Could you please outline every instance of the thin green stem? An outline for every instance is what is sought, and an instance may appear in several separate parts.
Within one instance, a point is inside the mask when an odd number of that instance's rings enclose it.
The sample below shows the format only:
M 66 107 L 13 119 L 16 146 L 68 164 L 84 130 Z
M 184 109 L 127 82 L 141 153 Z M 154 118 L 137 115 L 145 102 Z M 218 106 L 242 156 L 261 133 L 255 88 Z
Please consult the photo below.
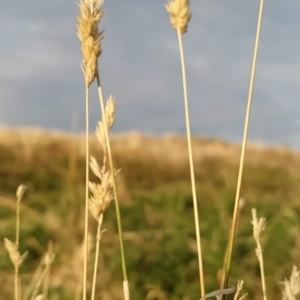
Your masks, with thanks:
M 103 213 L 102 213 L 99 218 L 98 223 L 96 239 L 97 239 L 95 257 L 94 267 L 93 282 L 92 291 L 91 300 L 94 300 L 95 295 L 95 291 L 97 274 L 98 260 L 99 256 L 99 252 L 101 236 L 101 228 L 103 220 Z
M 120 211 L 118 197 L 116 183 L 116 179 L 114 169 L 114 164 L 113 162 L 111 148 L 110 143 L 107 126 L 107 121 L 105 115 L 105 109 L 102 90 L 100 82 L 100 78 L 98 73 L 97 78 L 98 92 L 101 110 L 103 118 L 103 123 L 105 130 L 105 136 L 107 145 L 107 149 L 109 161 L 110 169 L 113 175 L 113 188 L 115 200 L 115 204 L 117 221 L 119 240 L 121 256 L 123 276 L 123 280 L 124 282 L 128 280 L 127 275 L 125 256 L 124 250 L 122 229 Z M 129 300 L 130 298 L 129 291 L 127 291 L 123 289 L 124 291 L 124 296 L 125 300 Z
M 84 253 L 83 274 L 83 300 L 86 300 L 86 296 L 87 284 L 86 285 L 87 277 L 87 272 L 88 250 L 88 216 L 89 218 L 88 211 L 89 185 L 89 101 L 88 97 L 89 95 L 88 88 L 86 85 L 86 97 L 85 101 L 86 119 L 86 134 L 85 132 L 86 137 L 85 141 L 86 155 L 86 169 L 85 196 L 85 220 L 84 241 Z
M 198 205 L 197 203 L 196 188 L 194 171 L 193 160 L 191 140 L 190 124 L 188 104 L 187 87 L 185 70 L 185 66 L 183 50 L 182 41 L 182 36 L 179 30 L 177 30 L 179 46 L 182 71 L 183 88 L 184 96 L 184 103 L 185 109 L 186 125 L 188 149 L 190 168 L 190 172 L 193 198 L 194 212 L 195 225 L 198 256 L 199 268 L 200 280 L 201 294 L 202 298 L 205 294 L 204 275 L 203 269 L 202 254 L 201 244 L 200 231 L 198 211 Z
M 238 218 L 239 207 L 240 193 L 244 162 L 245 153 L 250 115 L 253 91 L 255 74 L 257 57 L 261 26 L 261 24 L 263 9 L 264 0 L 260 0 L 260 5 L 258 21 L 255 43 L 251 74 L 246 112 L 244 128 L 242 147 L 241 152 L 239 169 L 237 185 L 235 201 L 232 224 L 230 234 L 227 258 L 225 262 L 223 271 L 225 275 L 223 277 L 224 279 L 222 285 L 223 288 L 227 287 L 228 283 L 231 265 L 232 255 L 235 236 Z

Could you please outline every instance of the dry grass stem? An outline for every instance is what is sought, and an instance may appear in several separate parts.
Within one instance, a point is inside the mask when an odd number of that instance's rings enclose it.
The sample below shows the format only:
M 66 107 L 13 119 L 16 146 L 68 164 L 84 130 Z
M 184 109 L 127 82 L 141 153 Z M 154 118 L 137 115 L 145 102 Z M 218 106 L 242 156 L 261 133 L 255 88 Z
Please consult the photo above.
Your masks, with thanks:
M 98 223 L 96 241 L 97 239 L 96 248 L 95 258 L 94 267 L 93 282 L 92 287 L 92 291 L 91 300 L 94 300 L 95 298 L 95 292 L 97 275 L 98 261 L 99 256 L 99 252 L 101 237 L 103 233 L 106 230 L 101 230 L 101 228 L 103 220 L 103 214 L 102 212 L 98 218 Z
M 52 243 L 50 243 L 48 247 L 48 249 L 40 263 L 29 285 L 26 290 L 22 299 L 24 300 L 28 299 L 33 300 L 38 299 L 42 299 L 46 300 L 49 288 L 50 267 L 54 260 L 55 256 L 53 252 Z M 42 292 L 43 293 L 38 295 L 38 293 L 40 288 L 43 283 Z
M 198 208 L 195 179 L 193 157 L 191 141 L 190 123 L 188 103 L 187 86 L 186 80 L 185 65 L 183 50 L 182 34 L 186 32 L 188 23 L 191 17 L 189 10 L 189 0 L 174 0 L 167 3 L 166 7 L 167 11 L 171 14 L 170 19 L 172 26 L 176 29 L 178 37 L 181 65 L 182 69 L 183 91 L 184 97 L 185 115 L 187 136 L 190 170 L 192 189 L 193 198 L 194 214 L 196 234 L 197 248 L 199 267 L 201 293 L 202 298 L 205 293 L 204 275 L 202 257 L 201 240 L 199 223 Z
M 259 9 L 257 29 L 255 43 L 253 59 L 251 73 L 248 96 L 247 106 L 245 120 L 242 147 L 240 157 L 240 162 L 238 176 L 235 201 L 232 223 L 229 240 L 228 247 L 228 256 L 226 253 L 226 259 L 223 270 L 224 273 L 222 286 L 225 287 L 228 285 L 229 276 L 230 272 L 232 256 L 233 249 L 236 231 L 238 219 L 239 212 L 239 208 L 240 194 L 242 178 L 247 140 L 248 131 L 250 116 L 251 107 L 253 90 L 257 58 L 260 35 L 262 17 L 264 0 L 261 0 Z
M 32 295 L 30 298 L 30 300 L 34 300 L 41 296 L 42 297 L 41 299 L 45 298 L 44 297 L 44 296 L 39 294 L 38 296 L 38 292 L 43 281 L 45 277 L 46 273 L 46 269 L 43 269 L 43 270 L 40 277 L 38 279 L 35 285 L 33 290 Z
M 292 273 L 290 277 L 290 280 L 286 279 L 282 282 L 280 282 L 284 285 L 282 294 L 283 296 L 282 300 L 296 300 L 296 296 L 300 294 L 300 271 L 298 271 L 296 266 L 294 264 L 292 271 Z
M 83 239 L 82 243 L 76 247 L 73 255 L 71 261 L 72 269 L 75 277 L 76 285 L 74 292 L 74 298 L 75 300 L 79 300 L 81 297 L 83 288 L 83 284 L 82 277 L 83 279 L 82 267 L 84 263 L 85 253 L 85 240 Z M 93 237 L 91 233 L 88 233 L 87 239 L 88 251 L 88 257 L 89 257 L 94 247 L 94 242 Z
M 48 245 L 47 251 L 44 256 L 44 259 L 45 275 L 43 283 L 42 291 L 43 299 L 46 300 L 47 300 L 48 296 L 49 286 L 50 278 L 51 266 L 55 258 L 55 255 L 53 251 L 53 244 L 51 241 Z
M 33 291 L 35 288 L 36 284 L 42 273 L 44 268 L 44 259 L 40 260 L 39 264 L 36 269 L 33 275 L 29 284 L 26 289 L 22 298 L 22 300 L 26 300 L 30 299 L 30 295 L 32 295 Z
M 86 94 L 86 101 L 85 99 L 86 107 L 86 183 L 85 206 L 85 228 L 84 232 L 85 248 L 85 252 L 83 270 L 83 299 L 86 300 L 86 290 L 88 250 L 87 240 L 88 230 L 88 202 L 89 166 L 88 168 L 89 160 L 89 120 L 88 89 L 98 73 L 98 59 L 102 52 L 101 41 L 103 38 L 103 32 L 99 32 L 98 25 L 104 13 L 100 8 L 103 3 L 103 0 L 81 0 L 78 5 L 80 10 L 80 15 L 78 18 L 79 23 L 77 27 L 78 37 L 82 43 L 81 50 L 83 58 L 82 63 L 82 68 L 85 80 Z
M 106 138 L 106 132 L 113 126 L 115 119 L 115 101 L 110 97 L 107 101 L 104 112 L 104 116 L 97 126 L 96 132 L 96 136 L 103 149 L 103 166 L 100 168 L 95 158 L 91 156 L 90 163 L 90 167 L 92 171 L 99 179 L 100 183 L 95 183 L 89 182 L 89 187 L 92 195 L 90 196 L 89 203 L 89 209 L 91 213 L 98 222 L 96 251 L 95 256 L 92 292 L 91 299 L 94 300 L 96 283 L 99 251 L 101 236 L 104 230 L 101 230 L 103 219 L 103 214 L 110 204 L 115 199 L 114 186 L 115 182 L 118 178 L 120 170 L 106 170 L 108 151 L 108 144 L 109 142 Z
M 86 102 L 85 100 L 86 106 L 86 130 L 85 134 L 86 138 L 85 143 L 85 153 L 86 161 L 85 166 L 86 164 L 85 173 L 85 218 L 84 239 L 84 251 L 83 276 L 83 283 L 82 287 L 83 295 L 83 300 L 86 300 L 87 278 L 87 273 L 88 251 L 88 225 L 89 217 L 88 212 L 89 190 L 89 115 L 88 94 L 88 88 L 86 88 Z
M 113 180 L 112 180 L 114 196 L 117 221 L 120 248 L 123 277 L 123 288 L 125 285 L 124 282 L 127 282 L 128 278 L 127 277 L 127 273 L 125 256 L 121 218 L 117 189 L 116 182 L 116 176 L 115 172 L 114 165 L 108 132 L 113 123 L 115 119 L 115 111 L 116 107 L 115 102 L 111 95 L 104 107 L 104 102 L 101 84 L 100 83 L 100 77 L 98 72 L 97 77 L 98 93 L 102 116 L 101 129 L 101 134 L 97 134 L 98 140 L 106 143 L 106 149 L 103 151 L 107 151 L 109 166 L 113 176 Z M 123 292 L 125 300 L 129 300 L 130 298 L 129 289 L 124 291 L 124 287 Z

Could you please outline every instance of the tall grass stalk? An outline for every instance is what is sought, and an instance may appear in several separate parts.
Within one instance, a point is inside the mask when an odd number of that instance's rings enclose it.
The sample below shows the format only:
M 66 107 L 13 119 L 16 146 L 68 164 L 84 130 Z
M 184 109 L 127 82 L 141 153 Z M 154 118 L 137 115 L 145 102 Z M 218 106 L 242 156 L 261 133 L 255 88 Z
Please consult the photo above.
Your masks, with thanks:
M 198 254 L 199 270 L 200 277 L 201 295 L 202 297 L 205 293 L 204 276 L 203 265 L 202 254 L 201 241 L 198 210 L 198 205 L 196 191 L 195 177 L 194 170 L 193 158 L 191 138 L 189 113 L 188 104 L 187 87 L 186 80 L 185 67 L 181 33 L 177 30 L 178 36 L 178 40 L 179 44 L 180 54 L 182 69 L 182 78 L 183 82 L 184 100 L 185 112 L 186 122 L 187 138 L 190 169 L 191 182 L 192 186 L 192 190 L 194 210 L 194 214 L 196 234 L 197 250 Z
M 199 271 L 200 278 L 201 296 L 203 297 L 205 293 L 204 275 L 203 268 L 202 255 L 201 242 L 199 221 L 195 179 L 193 160 L 190 126 L 190 122 L 188 104 L 187 86 L 186 77 L 184 55 L 183 51 L 182 34 L 186 32 L 188 23 L 191 17 L 189 10 L 189 0 L 174 0 L 169 2 L 166 6 L 167 11 L 171 14 L 170 19 L 172 25 L 177 32 L 182 72 L 183 89 L 184 99 L 185 114 L 187 137 L 189 159 L 192 190 L 193 200 L 194 214 L 196 234 L 197 250 L 198 255 Z
M 86 109 L 86 122 L 85 143 L 85 162 L 86 166 L 85 171 L 85 209 L 84 242 L 84 251 L 83 258 L 84 256 L 83 269 L 83 300 L 87 299 L 86 298 L 87 280 L 87 272 L 88 250 L 88 224 L 89 212 L 88 208 L 89 192 L 89 186 L 88 188 L 89 180 L 89 114 L 88 87 L 86 90 L 85 111 Z
M 114 196 L 117 221 L 119 241 L 120 247 L 121 258 L 123 277 L 123 291 L 125 300 L 129 300 L 130 298 L 129 286 L 128 281 L 126 265 L 125 254 L 123 240 L 123 234 L 121 220 L 121 216 L 120 212 L 118 196 L 116 184 L 116 175 L 114 170 L 114 165 L 110 143 L 108 132 L 107 120 L 106 118 L 104 102 L 102 90 L 99 73 L 97 73 L 97 77 L 98 93 L 100 105 L 103 118 L 103 122 L 106 142 L 107 152 L 110 169 L 112 173 L 112 180 Z
M 88 216 L 89 186 L 89 87 L 94 80 L 97 73 L 97 61 L 102 52 L 101 45 L 101 41 L 103 37 L 103 32 L 98 31 L 98 25 L 104 13 L 100 8 L 103 3 L 103 0 L 81 0 L 78 5 L 80 10 L 80 16 L 78 19 L 79 24 L 77 25 L 78 37 L 82 43 L 81 50 L 83 58 L 81 66 L 84 75 L 86 96 L 85 102 L 86 118 L 86 140 L 85 144 L 86 150 L 86 173 L 85 196 L 85 218 L 84 241 L 84 252 L 83 275 L 83 300 L 86 300 L 87 280 L 88 243 Z
M 222 287 L 224 288 L 228 286 L 228 283 L 231 265 L 232 255 L 235 237 L 238 218 L 239 207 L 240 193 L 244 162 L 245 153 L 250 115 L 254 82 L 257 58 L 258 48 L 260 38 L 260 34 L 262 17 L 263 10 L 264 0 L 260 0 L 260 4 L 256 36 L 252 66 L 249 88 L 248 98 L 247 105 L 244 128 L 243 139 L 240 160 L 236 193 L 232 224 L 230 232 L 228 251 L 224 265 L 223 272 L 223 278 Z

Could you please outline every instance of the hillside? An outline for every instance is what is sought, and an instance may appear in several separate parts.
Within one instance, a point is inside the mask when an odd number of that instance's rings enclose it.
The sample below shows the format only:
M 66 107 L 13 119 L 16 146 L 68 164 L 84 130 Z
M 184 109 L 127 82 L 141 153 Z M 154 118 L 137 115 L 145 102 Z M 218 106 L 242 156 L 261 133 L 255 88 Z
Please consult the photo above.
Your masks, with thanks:
M 185 138 L 171 134 L 160 137 L 144 136 L 138 133 L 111 136 L 112 148 L 117 167 L 122 169 L 118 189 L 120 197 L 130 285 L 133 299 L 199 299 L 199 293 L 190 179 Z M 81 272 L 78 255 L 82 243 L 84 206 L 84 136 L 36 129 L 18 129 L 0 128 L 0 192 L 1 238 L 14 238 L 15 204 L 14 193 L 19 184 L 28 185 L 28 193 L 21 206 L 21 251 L 29 250 L 29 256 L 21 270 L 25 287 L 50 241 L 56 255 L 50 278 L 51 291 L 49 299 L 73 299 Z M 261 298 L 258 263 L 255 254 L 251 223 L 251 208 L 256 207 L 259 215 L 267 217 L 267 227 L 264 233 L 263 242 L 266 264 L 267 287 L 273 300 L 278 298 L 279 288 L 278 282 L 289 276 L 292 265 L 300 262 L 300 188 L 300 154 L 283 147 L 272 148 L 252 143 L 247 148 L 242 189 L 243 205 L 241 212 L 232 270 L 232 285 L 237 277 L 245 281 L 245 287 L 251 298 Z M 229 231 L 234 199 L 240 152 L 240 146 L 216 139 L 206 139 L 194 137 L 193 146 L 202 239 L 204 250 L 204 269 L 208 291 L 218 287 L 218 272 L 222 266 Z M 98 297 L 102 299 L 121 299 L 122 280 L 114 208 L 112 204 L 104 218 L 104 226 L 107 230 L 101 241 L 101 260 L 99 268 Z M 12 295 L 12 278 L 13 270 L 6 251 L 0 246 L 0 299 L 9 299 Z M 95 137 L 91 134 L 91 153 L 101 162 L 101 149 Z M 95 233 L 96 225 L 90 220 L 91 233 Z

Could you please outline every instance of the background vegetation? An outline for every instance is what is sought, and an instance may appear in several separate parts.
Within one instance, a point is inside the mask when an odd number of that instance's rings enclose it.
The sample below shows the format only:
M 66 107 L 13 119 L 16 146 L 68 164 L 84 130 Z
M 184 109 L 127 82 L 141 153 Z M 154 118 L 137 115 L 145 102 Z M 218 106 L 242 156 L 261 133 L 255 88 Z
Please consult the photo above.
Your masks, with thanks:
M 122 216 L 128 272 L 132 299 L 199 299 L 199 279 L 193 213 L 193 208 L 185 138 L 173 135 L 161 137 L 148 137 L 137 134 L 112 136 L 112 144 L 116 167 L 122 169 L 119 185 L 120 205 Z M 78 278 L 82 272 L 78 255 L 82 244 L 84 221 L 84 137 L 40 130 L 23 130 L 0 129 L 0 235 L 13 240 L 15 232 L 15 191 L 19 184 L 28 185 L 28 192 L 21 205 L 20 253 L 28 250 L 29 254 L 19 272 L 25 289 L 49 243 L 53 243 L 56 256 L 51 271 L 49 299 L 74 299 Z M 231 284 L 237 284 L 235 279 L 243 279 L 250 299 L 261 297 L 261 289 L 259 265 L 255 253 L 255 243 L 252 236 L 251 208 L 256 207 L 259 215 L 267 218 L 267 226 L 262 238 L 265 260 L 265 269 L 269 299 L 280 299 L 280 287 L 279 282 L 290 275 L 293 264 L 300 264 L 300 188 L 300 155 L 285 148 L 270 148 L 259 145 L 251 145 L 247 148 L 242 190 L 243 198 L 233 259 Z M 228 239 L 231 218 L 234 202 L 240 150 L 239 146 L 215 139 L 193 138 L 193 145 L 204 260 L 204 270 L 207 291 L 219 288 L 220 272 Z M 119 299 L 123 298 L 119 247 L 114 208 L 110 207 L 105 214 L 103 226 L 106 230 L 101 241 L 101 251 L 98 281 L 98 299 Z M 13 268 L 2 243 L 0 250 L 0 299 L 13 299 Z M 101 149 L 92 137 L 91 154 L 101 159 Z M 91 221 L 90 226 L 92 235 L 96 232 L 96 223 Z M 92 277 L 92 260 L 88 277 Z

